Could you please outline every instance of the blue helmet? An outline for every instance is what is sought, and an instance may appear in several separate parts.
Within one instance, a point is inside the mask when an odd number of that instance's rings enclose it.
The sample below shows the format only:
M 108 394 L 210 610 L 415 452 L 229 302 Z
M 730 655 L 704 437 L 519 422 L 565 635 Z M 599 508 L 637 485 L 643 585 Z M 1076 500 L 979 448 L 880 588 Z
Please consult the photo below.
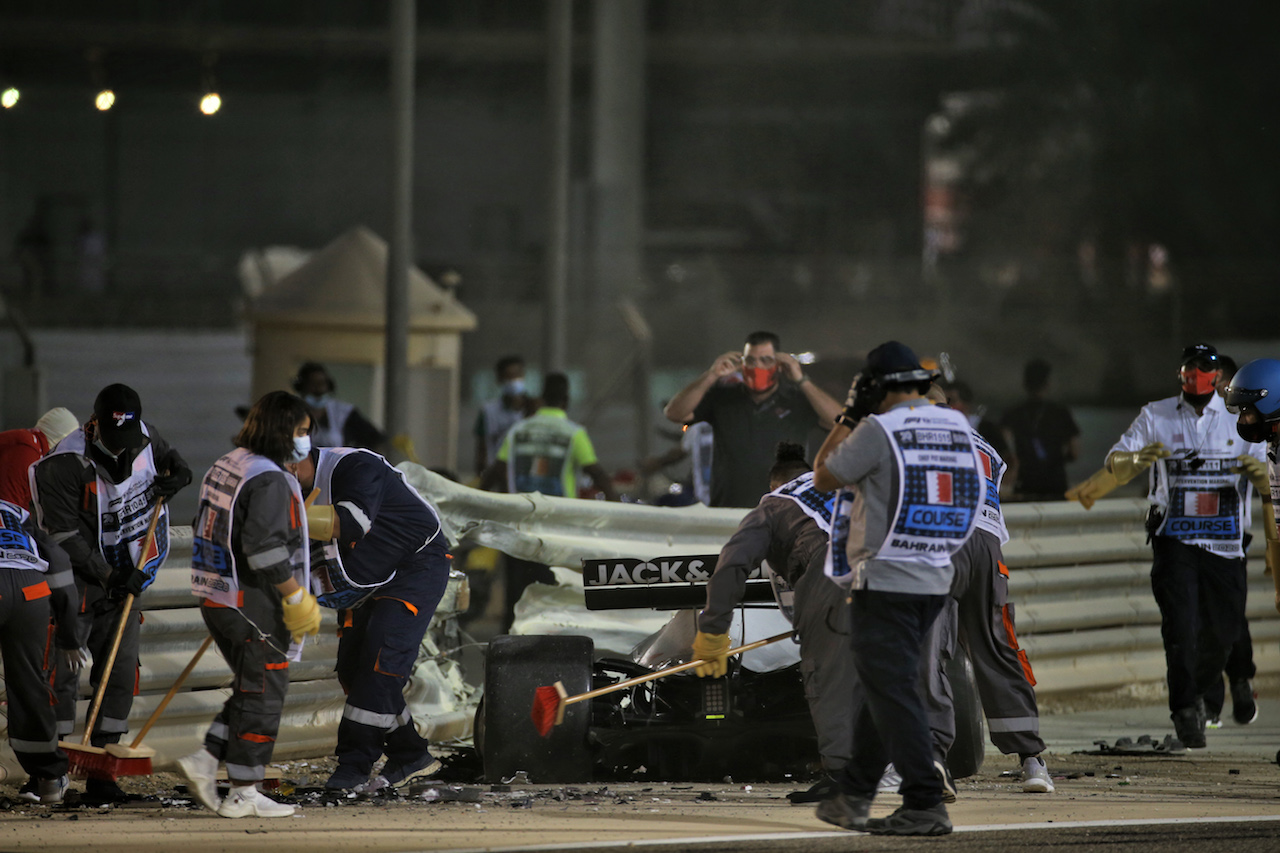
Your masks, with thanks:
M 1247 411 L 1256 411 L 1261 417 L 1261 424 L 1237 424 L 1238 432 L 1246 441 L 1257 442 L 1273 438 L 1280 423 L 1280 360 L 1264 358 L 1251 361 L 1243 365 L 1233 377 L 1226 391 L 1225 402 L 1230 412 L 1237 414 Z

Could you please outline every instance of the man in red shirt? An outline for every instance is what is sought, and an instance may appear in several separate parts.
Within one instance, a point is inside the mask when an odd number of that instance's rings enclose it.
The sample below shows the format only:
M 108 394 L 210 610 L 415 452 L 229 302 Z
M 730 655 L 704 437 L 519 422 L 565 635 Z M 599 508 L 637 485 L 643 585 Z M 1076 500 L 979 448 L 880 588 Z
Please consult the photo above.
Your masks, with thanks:
M 34 428 L 9 430 L 0 433 L 0 498 L 23 508 L 31 508 L 31 493 L 28 472 L 31 465 L 49 453 L 64 437 L 80 428 L 80 423 L 67 408 L 57 407 L 48 411 L 39 418 Z

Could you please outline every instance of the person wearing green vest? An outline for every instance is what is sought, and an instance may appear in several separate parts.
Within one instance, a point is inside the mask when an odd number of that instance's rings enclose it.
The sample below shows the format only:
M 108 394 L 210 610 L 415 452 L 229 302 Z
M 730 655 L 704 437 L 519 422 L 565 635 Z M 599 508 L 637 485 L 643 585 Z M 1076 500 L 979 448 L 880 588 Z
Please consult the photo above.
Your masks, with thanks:
M 531 416 L 515 424 L 504 437 L 493 464 L 484 473 L 480 488 L 507 491 L 513 493 L 539 492 L 545 495 L 563 497 L 577 497 L 579 476 L 586 474 L 595 488 L 609 501 L 619 500 L 611 479 L 600 462 L 585 428 L 568 418 L 569 380 L 564 373 L 549 373 L 544 380 L 541 407 Z M 509 557 L 507 561 L 505 631 L 514 620 L 514 607 L 528 584 L 534 582 L 554 584 L 554 577 L 548 566 Z
M 505 482 L 507 492 L 540 492 L 548 496 L 577 497 L 579 474 L 586 474 L 607 500 L 618 500 L 609 476 L 599 461 L 585 428 L 568 418 L 569 382 L 564 373 L 550 373 L 545 378 L 541 406 L 532 416 L 514 425 L 503 438 L 494 464 L 486 471 L 481 487 L 491 490 Z

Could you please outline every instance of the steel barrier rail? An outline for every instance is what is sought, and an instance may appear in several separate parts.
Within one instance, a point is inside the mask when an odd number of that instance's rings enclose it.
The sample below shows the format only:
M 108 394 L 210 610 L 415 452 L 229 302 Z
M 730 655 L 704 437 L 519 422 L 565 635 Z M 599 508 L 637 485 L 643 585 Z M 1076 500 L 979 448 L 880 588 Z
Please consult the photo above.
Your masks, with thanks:
M 1165 674 L 1158 627 L 1160 618 L 1149 584 L 1151 553 L 1145 528 L 1148 504 L 1144 499 L 1116 498 L 1097 502 L 1090 511 L 1073 502 L 1006 504 L 1004 511 L 1011 538 L 1004 548 L 1019 634 L 1037 673 L 1039 693 L 1108 689 L 1138 682 L 1162 682 Z M 401 465 L 409 480 L 439 508 L 456 536 L 527 559 L 555 558 L 555 564 L 577 569 L 584 558 L 626 556 L 646 559 L 669 554 L 714 553 L 732 533 L 745 510 L 674 509 L 599 503 L 534 495 L 489 495 L 458 485 L 415 465 Z M 1271 605 L 1274 595 L 1269 579 L 1261 576 L 1262 560 L 1249 560 L 1250 592 L 1248 612 L 1256 638 L 1255 659 L 1261 673 L 1280 672 L 1280 661 L 1264 640 L 1280 633 L 1280 619 Z M 1259 522 L 1251 530 L 1259 553 L 1263 539 Z M 1261 511 L 1255 502 L 1255 521 Z
M 1151 552 L 1144 527 L 1148 503 L 1141 499 L 1108 499 L 1086 511 L 1076 503 L 1010 504 L 1003 508 L 1012 539 L 1003 549 L 1010 570 L 1009 597 L 1014 604 L 1019 638 L 1036 674 L 1038 695 L 1093 691 L 1164 682 L 1166 668 L 1160 629 L 1161 617 L 1150 586 Z M 1255 501 L 1252 556 L 1248 561 L 1249 595 L 1246 609 L 1253 639 L 1255 663 L 1260 674 L 1280 673 L 1280 659 L 1275 642 L 1280 636 L 1280 617 L 1274 607 L 1275 590 L 1270 577 L 1263 575 L 1261 509 Z
M 1085 512 L 1077 503 L 1011 504 L 1004 509 L 1012 540 L 1004 548 L 1020 641 L 1032 662 L 1041 695 L 1100 690 L 1163 682 L 1165 671 L 1158 612 L 1149 586 L 1150 550 L 1143 525 L 1147 504 L 1140 499 L 1107 499 Z M 716 552 L 736 527 L 745 510 L 674 509 L 551 498 L 540 495 L 495 495 L 459 486 L 414 465 L 401 465 L 411 483 L 439 508 L 450 537 L 498 548 L 516 556 L 579 568 L 584 557 L 632 556 L 641 557 Z M 139 600 L 143 610 L 140 691 L 130 716 L 130 729 L 137 731 L 207 633 L 189 586 L 191 528 L 173 527 L 169 560 L 155 583 Z M 275 756 L 284 759 L 330 754 L 344 700 L 332 670 L 336 648 L 334 614 L 325 611 L 321 638 L 309 641 L 301 663 L 290 666 L 290 688 Z M 228 693 L 230 673 L 215 649 L 207 653 L 146 741 L 158 750 L 157 767 L 194 748 Z M 1249 561 L 1250 592 L 1248 609 L 1259 674 L 1280 673 L 1280 619 L 1273 607 L 1274 591 L 1258 557 Z M 455 699 L 435 699 L 423 732 L 436 741 L 469 738 L 474 707 L 457 689 Z M 453 583 L 429 635 L 429 649 L 456 606 Z M 17 767 L 5 743 L 0 758 L 12 771 Z M 1255 551 L 1261 551 L 1261 526 L 1254 524 Z M 438 685 L 418 691 L 436 698 L 442 691 Z M 456 671 L 437 677 L 462 682 Z

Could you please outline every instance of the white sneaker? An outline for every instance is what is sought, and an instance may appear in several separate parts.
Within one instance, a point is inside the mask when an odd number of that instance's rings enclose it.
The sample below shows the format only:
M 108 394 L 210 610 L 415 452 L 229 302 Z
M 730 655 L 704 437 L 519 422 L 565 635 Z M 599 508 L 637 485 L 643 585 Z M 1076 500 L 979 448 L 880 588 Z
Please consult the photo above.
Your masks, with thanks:
M 221 816 L 227 818 L 257 817 L 264 818 L 286 817 L 294 814 L 295 810 L 293 806 L 277 802 L 263 795 L 254 785 L 244 786 L 235 785 L 216 812 Z
M 1024 761 L 1022 770 L 1023 784 L 1023 791 L 1029 793 L 1053 793 L 1055 788 L 1044 761 L 1038 756 L 1031 756 Z
M 180 771 L 189 784 L 191 792 L 201 804 L 210 810 L 217 812 L 222 804 L 222 799 L 218 796 L 216 776 L 219 760 L 204 748 L 176 760 Z
M 67 775 L 54 778 L 43 778 L 38 780 L 39 803 L 46 805 L 61 803 L 69 786 L 69 779 Z
M 902 780 L 901 775 L 897 773 L 892 762 L 886 766 L 884 773 L 877 785 L 876 790 L 877 793 L 898 793 Z

